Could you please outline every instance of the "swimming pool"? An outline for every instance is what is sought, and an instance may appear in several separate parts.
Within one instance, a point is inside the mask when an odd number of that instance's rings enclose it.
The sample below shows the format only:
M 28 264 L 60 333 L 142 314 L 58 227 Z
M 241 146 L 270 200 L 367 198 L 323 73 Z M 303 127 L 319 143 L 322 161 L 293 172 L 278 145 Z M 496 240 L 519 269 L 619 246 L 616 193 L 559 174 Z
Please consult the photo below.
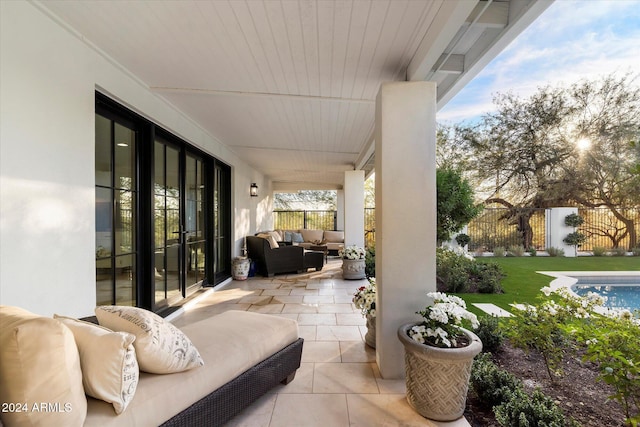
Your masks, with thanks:
M 575 277 L 579 281 L 570 287 L 572 291 L 581 296 L 585 295 L 589 292 L 593 292 L 606 298 L 605 306 L 610 308 L 636 310 L 640 310 L 640 276 L 583 276 Z

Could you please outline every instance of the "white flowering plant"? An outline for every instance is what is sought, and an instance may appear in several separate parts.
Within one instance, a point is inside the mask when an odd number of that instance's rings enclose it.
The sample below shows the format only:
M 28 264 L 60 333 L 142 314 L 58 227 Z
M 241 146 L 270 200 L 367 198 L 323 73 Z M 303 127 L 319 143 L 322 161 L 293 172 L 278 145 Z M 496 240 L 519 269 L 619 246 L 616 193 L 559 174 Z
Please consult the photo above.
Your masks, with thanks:
M 424 321 L 412 327 L 408 332 L 409 337 L 415 341 L 422 344 L 429 344 L 440 348 L 463 347 L 469 344 L 465 339 L 465 334 L 461 331 L 460 327 L 469 327 L 475 330 L 479 325 L 476 315 L 466 310 L 466 305 L 465 301 L 458 297 L 439 292 L 432 292 L 427 294 L 429 298 L 433 299 L 433 303 L 417 313 L 423 316 Z
M 365 259 L 366 253 L 364 249 L 355 245 L 353 245 L 339 250 L 339 256 L 344 259 L 354 260 L 361 259 Z
M 361 286 L 354 294 L 352 301 L 357 308 L 361 311 L 363 317 L 370 316 L 375 317 L 376 313 L 376 285 L 375 278 L 372 277 L 368 279 L 370 284 L 366 286 Z

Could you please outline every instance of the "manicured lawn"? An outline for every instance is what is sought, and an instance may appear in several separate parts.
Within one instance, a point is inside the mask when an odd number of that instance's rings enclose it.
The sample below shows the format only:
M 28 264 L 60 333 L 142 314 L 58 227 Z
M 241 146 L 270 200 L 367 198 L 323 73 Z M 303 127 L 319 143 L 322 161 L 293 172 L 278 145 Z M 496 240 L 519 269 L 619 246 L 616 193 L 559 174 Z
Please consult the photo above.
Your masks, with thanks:
M 467 303 L 469 310 L 479 314 L 485 313 L 470 305 L 474 303 L 492 303 L 508 311 L 512 309 L 508 304 L 515 303 L 534 302 L 541 288 L 548 285 L 553 279 L 552 277 L 536 273 L 537 271 L 640 271 L 640 257 L 580 257 L 576 258 L 554 257 L 504 257 L 502 258 L 477 258 L 477 262 L 493 262 L 501 265 L 506 275 L 502 282 L 504 294 L 459 294 Z

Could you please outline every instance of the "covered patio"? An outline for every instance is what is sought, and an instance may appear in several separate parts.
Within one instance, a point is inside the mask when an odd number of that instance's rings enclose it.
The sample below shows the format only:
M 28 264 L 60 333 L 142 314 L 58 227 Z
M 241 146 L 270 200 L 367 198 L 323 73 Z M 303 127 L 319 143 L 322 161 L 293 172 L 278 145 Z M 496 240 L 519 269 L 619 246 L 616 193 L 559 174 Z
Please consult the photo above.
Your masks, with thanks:
M 415 318 L 426 292 L 435 289 L 435 167 L 436 113 L 552 3 L 546 0 L 222 1 L 50 1 L 0 1 L 1 83 L 0 150 L 0 304 L 18 306 L 47 317 L 57 313 L 75 317 L 91 316 L 96 305 L 122 302 L 157 312 L 176 306 L 208 286 L 219 289 L 175 322 L 189 322 L 225 309 L 274 310 L 277 315 L 296 317 L 306 338 L 305 365 L 294 384 L 267 398 L 250 416 L 268 412 L 274 427 L 287 398 L 293 406 L 298 398 L 316 399 L 340 409 L 342 420 L 360 421 L 366 412 L 412 424 L 416 415 L 404 412 L 399 381 L 404 375 L 402 348 L 396 336 L 398 326 Z M 306 189 L 338 190 L 338 227 L 345 232 L 345 244 L 364 246 L 364 178 L 375 168 L 376 178 L 377 353 L 366 351 L 358 340 L 361 322 L 348 301 L 354 285 L 333 277 L 256 279 L 240 284 L 231 281 L 231 260 L 240 254 L 245 236 L 273 228 L 273 192 Z M 349 372 L 347 385 L 334 382 L 341 372 Z M 108 283 L 104 302 L 99 281 Z M 173 229 L 167 226 L 172 213 L 176 219 Z M 122 283 L 128 295 L 117 295 Z
M 469 425 L 464 418 L 451 422 L 438 422 L 424 419 L 409 406 L 406 400 L 404 379 L 383 379 L 375 361 L 375 350 L 365 345 L 363 338 L 366 331 L 365 320 L 351 302 L 355 289 L 366 284 L 366 280 L 343 280 L 340 269 L 341 261 L 331 257 L 322 271 L 302 274 L 280 275 L 272 278 L 252 277 L 245 281 L 233 281 L 221 289 L 208 291 L 187 305 L 173 323 L 179 327 L 230 310 L 245 310 L 290 318 L 298 321 L 300 336 L 305 339 L 301 365 L 293 382 L 276 388 L 230 421 L 227 426 L 275 427 L 292 426 L 318 427 L 359 425 L 371 427 L 380 426 L 442 426 L 461 427 Z

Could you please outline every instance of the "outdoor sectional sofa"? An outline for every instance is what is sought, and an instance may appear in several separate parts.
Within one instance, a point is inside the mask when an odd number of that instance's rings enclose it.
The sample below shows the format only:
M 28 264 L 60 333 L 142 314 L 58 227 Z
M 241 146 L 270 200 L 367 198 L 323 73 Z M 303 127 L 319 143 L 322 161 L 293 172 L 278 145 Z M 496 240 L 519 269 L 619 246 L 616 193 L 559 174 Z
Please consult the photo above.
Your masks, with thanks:
M 292 242 L 292 244 L 301 246 L 306 249 L 309 249 L 310 247 L 319 243 L 326 245 L 329 252 L 337 255 L 337 252 L 344 247 L 344 231 L 321 230 L 309 229 L 300 229 L 296 230 L 274 230 L 282 237 L 283 241 L 287 243 Z
M 85 396 L 87 388 L 83 371 L 91 368 L 75 328 L 101 328 L 95 325 L 69 318 L 49 318 L 38 316 L 16 307 L 0 306 L 0 322 L 4 326 L 0 332 L 0 400 L 5 403 L 38 402 L 49 404 L 48 411 L 33 411 L 31 405 L 24 410 L 0 413 L 3 425 L 128 426 L 221 426 L 277 384 L 291 382 L 300 363 L 303 341 L 298 335 L 297 323 L 290 319 L 244 311 L 229 311 L 183 327 L 181 331 L 188 339 L 181 340 L 196 348 L 195 366 L 176 373 L 158 374 L 143 372 L 142 351 L 135 350 L 140 369 L 133 395 L 120 414 L 116 414 L 116 403 Z M 93 343 L 90 348 L 98 350 L 98 362 L 106 364 L 99 372 L 106 375 L 114 365 L 102 360 L 108 352 L 105 346 Z M 120 393 L 115 393 L 115 400 L 131 390 L 129 386 Z M 125 382 L 124 369 L 114 377 Z M 109 331 L 107 335 L 127 336 L 127 333 Z M 111 314 L 120 312 L 120 307 L 110 305 Z M 135 341 L 141 342 L 145 338 L 137 335 Z

